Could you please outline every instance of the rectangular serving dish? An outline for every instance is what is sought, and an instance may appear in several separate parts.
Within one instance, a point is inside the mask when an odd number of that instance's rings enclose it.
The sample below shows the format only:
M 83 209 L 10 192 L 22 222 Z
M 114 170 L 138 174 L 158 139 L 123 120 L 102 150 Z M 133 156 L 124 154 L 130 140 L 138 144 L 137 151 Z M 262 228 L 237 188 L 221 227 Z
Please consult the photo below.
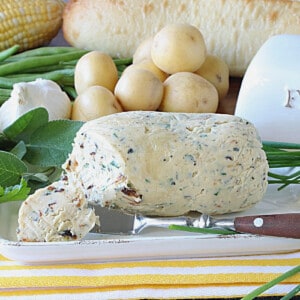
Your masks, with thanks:
M 154 228 L 145 230 L 138 236 L 97 234 L 89 233 L 84 240 L 78 241 L 44 243 L 18 242 L 16 238 L 17 218 L 20 202 L 13 202 L 0 205 L 0 253 L 7 258 L 26 264 L 39 264 L 58 263 L 123 261 L 140 260 L 175 259 L 244 255 L 280 253 L 300 250 L 300 239 L 274 237 L 260 236 L 247 234 L 219 235 L 193 233 Z M 277 192 L 277 186 L 269 186 L 266 194 L 262 201 L 254 207 L 245 212 L 227 215 L 231 216 L 293 212 L 300 212 L 300 186 L 291 186 Z M 111 218 L 112 223 L 116 221 L 107 213 L 107 218 Z

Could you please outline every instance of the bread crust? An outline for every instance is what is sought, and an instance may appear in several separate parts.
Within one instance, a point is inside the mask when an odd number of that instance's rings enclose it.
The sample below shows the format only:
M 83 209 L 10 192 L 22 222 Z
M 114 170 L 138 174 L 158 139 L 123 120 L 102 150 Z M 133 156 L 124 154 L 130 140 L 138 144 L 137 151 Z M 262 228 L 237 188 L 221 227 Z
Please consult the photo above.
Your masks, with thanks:
M 300 34 L 300 0 L 175 0 L 71 0 L 66 6 L 63 17 L 63 34 L 69 44 L 76 47 L 103 51 L 114 57 L 128 57 L 132 56 L 139 43 L 150 36 L 154 35 L 160 28 L 169 23 L 189 23 L 199 28 L 204 36 L 209 54 L 216 55 L 225 60 L 229 67 L 231 76 L 242 76 L 254 55 L 266 40 L 273 35 L 285 33 L 294 34 Z

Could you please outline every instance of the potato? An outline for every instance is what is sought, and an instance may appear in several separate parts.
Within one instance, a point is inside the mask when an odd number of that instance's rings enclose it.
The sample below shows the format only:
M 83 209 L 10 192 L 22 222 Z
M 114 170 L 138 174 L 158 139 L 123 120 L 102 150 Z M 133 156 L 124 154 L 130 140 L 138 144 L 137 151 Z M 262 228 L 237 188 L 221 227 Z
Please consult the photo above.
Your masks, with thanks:
M 126 68 L 125 71 L 130 69 L 133 68 L 138 68 L 150 71 L 151 72 L 158 77 L 161 82 L 164 82 L 169 75 L 157 67 L 153 62 L 151 58 L 149 59 L 145 59 L 139 62 L 140 63 L 133 64 Z
M 91 86 L 95 86 L 96 85 L 105 87 L 113 92 L 117 81 L 118 81 L 118 71 L 116 66 L 112 58 L 108 55 L 99 51 L 91 51 L 80 58 L 75 66 L 74 83 L 77 94 L 81 93 L 86 89 Z
M 195 73 L 201 76 L 213 84 L 216 88 L 218 92 L 219 98 L 219 100 L 223 99 L 227 94 L 229 89 L 229 69 L 227 64 L 220 58 L 216 56 L 212 55 L 207 55 L 205 62 L 202 65 Z
M 112 92 L 106 88 L 101 86 L 92 86 L 87 88 L 84 92 L 77 96 L 73 104 L 72 111 L 71 119 L 73 120 L 88 121 L 103 116 L 123 111 L 121 106 Z
M 156 110 L 159 106 L 161 102 L 163 95 L 163 83 L 150 71 L 138 68 L 130 68 L 123 73 L 115 87 L 115 95 L 123 108 L 123 109 L 128 111 L 133 110 Z
M 156 64 L 155 65 L 153 61 L 150 57 L 150 59 L 146 59 L 138 63 L 137 66 L 144 69 L 148 70 L 152 72 L 163 82 L 164 82 L 169 75 L 169 74 L 166 73 L 159 68 L 158 68 Z
M 153 37 L 149 37 L 140 43 L 136 49 L 133 55 L 133 64 L 136 64 L 146 59 L 151 59 L 151 50 L 153 39 Z
M 196 74 L 189 72 L 178 72 L 168 77 L 164 83 L 164 96 L 162 100 L 161 104 L 158 110 L 166 112 L 175 112 L 198 113 L 216 113 L 218 106 L 218 93 L 215 87 L 208 81 L 202 77 Z
M 196 27 L 188 24 L 171 24 L 165 26 L 158 32 L 154 36 L 151 49 L 151 56 L 154 63 L 162 70 L 167 73 L 172 74 L 179 72 L 193 72 L 200 68 L 200 67 L 205 61 L 207 50 L 202 34 Z

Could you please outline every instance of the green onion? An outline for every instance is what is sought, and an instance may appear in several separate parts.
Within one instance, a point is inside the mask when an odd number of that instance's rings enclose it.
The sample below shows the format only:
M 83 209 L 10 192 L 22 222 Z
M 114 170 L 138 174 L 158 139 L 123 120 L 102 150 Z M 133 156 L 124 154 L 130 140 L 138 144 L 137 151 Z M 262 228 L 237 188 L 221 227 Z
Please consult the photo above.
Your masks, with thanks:
M 200 233 L 209 234 L 219 234 L 223 235 L 238 234 L 237 232 L 227 229 L 217 228 L 199 228 L 187 226 L 177 225 L 173 224 L 168 226 L 168 228 L 172 230 L 178 230 L 183 231 Z
M 241 299 L 242 300 L 251 300 L 257 297 L 270 288 L 284 280 L 300 272 L 300 266 L 298 266 L 284 273 L 276 278 L 265 284 L 256 289 Z
M 276 173 L 276 168 L 291 168 L 300 166 L 300 144 L 292 143 L 273 142 L 269 141 L 263 141 L 263 148 L 266 154 L 269 166 L 272 171 L 269 171 L 268 175 L 269 177 L 268 184 L 279 184 L 278 190 L 281 190 L 291 184 L 300 184 L 300 171 L 298 170 L 288 175 L 284 175 Z
M 298 285 L 287 294 L 283 297 L 282 296 L 281 300 L 287 300 L 291 299 L 300 292 L 300 284 Z
M 267 141 L 263 141 L 263 145 L 265 148 L 276 149 L 299 149 L 300 151 L 300 144 L 294 143 L 287 143 L 279 142 Z

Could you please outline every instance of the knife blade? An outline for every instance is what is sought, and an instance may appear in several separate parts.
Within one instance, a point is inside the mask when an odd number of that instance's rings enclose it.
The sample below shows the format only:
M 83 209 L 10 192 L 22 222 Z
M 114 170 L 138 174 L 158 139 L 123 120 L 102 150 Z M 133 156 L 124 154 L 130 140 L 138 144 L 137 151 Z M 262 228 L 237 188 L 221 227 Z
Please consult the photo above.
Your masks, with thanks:
M 100 228 L 94 228 L 92 231 L 104 234 L 118 234 L 135 235 L 140 233 L 145 229 L 150 227 L 169 228 L 170 225 L 175 225 L 186 226 L 198 228 L 226 229 L 235 231 L 239 233 L 247 233 L 261 235 L 294 238 L 300 238 L 300 213 L 288 213 L 264 215 L 254 215 L 231 218 L 218 218 L 203 214 L 195 216 L 165 217 L 148 217 L 141 215 L 126 214 L 120 211 L 113 209 L 109 209 L 95 206 L 95 211 L 100 219 Z

